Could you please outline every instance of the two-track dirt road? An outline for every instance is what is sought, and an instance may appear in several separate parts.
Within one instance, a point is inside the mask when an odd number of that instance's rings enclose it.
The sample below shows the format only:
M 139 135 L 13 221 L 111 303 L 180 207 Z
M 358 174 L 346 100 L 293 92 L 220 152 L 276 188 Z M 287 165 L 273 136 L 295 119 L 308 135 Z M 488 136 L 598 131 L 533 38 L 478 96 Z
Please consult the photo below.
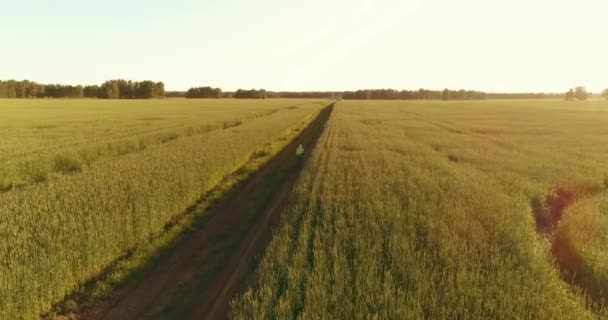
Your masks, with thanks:
M 320 112 L 316 119 L 287 146 L 260 170 L 242 183 L 232 195 L 220 201 L 204 217 L 204 221 L 198 224 L 195 230 L 180 239 L 174 248 L 159 263 L 119 291 L 108 301 L 85 313 L 76 316 L 77 319 L 102 319 L 107 320 L 134 319 L 221 319 L 227 317 L 231 300 L 245 288 L 247 278 L 252 272 L 255 258 L 261 256 L 271 237 L 272 227 L 278 222 L 280 214 L 297 179 L 295 149 L 300 142 L 306 150 L 305 157 L 310 154 L 322 132 L 333 108 L 333 104 Z

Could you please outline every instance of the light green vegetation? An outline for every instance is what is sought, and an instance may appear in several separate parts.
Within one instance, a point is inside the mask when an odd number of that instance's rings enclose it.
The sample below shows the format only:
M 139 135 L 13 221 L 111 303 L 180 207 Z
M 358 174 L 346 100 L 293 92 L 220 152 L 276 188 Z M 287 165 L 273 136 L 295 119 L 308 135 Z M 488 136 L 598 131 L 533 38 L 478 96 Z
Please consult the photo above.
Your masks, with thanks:
M 138 100 L 126 100 L 112 101 L 91 99 L 87 100 L 0 100 L 0 190 L 46 180 L 54 174 L 78 172 L 85 166 L 104 158 L 110 158 L 143 150 L 151 146 L 168 142 L 180 137 L 201 135 L 210 132 L 237 126 L 255 119 L 266 116 L 290 106 L 295 106 L 306 102 L 302 100 L 269 100 L 263 103 L 237 100 L 211 100 L 202 102 L 198 100 L 170 99 L 152 101 Z
M 573 203 L 571 207 L 567 208 L 554 234 L 553 249 L 555 255 L 569 277 L 576 283 L 587 290 L 595 299 L 599 301 L 608 299 L 608 193 L 604 192 L 600 195 L 583 198 Z
M 13 164 L 27 158 L 33 162 L 43 164 L 49 159 L 64 156 L 79 164 L 78 170 L 54 171 L 38 182 L 30 181 L 19 187 L 0 193 L 0 257 L 0 319 L 32 319 L 44 312 L 84 282 L 102 273 L 115 262 L 162 236 L 168 226 L 175 224 L 180 215 L 227 176 L 255 158 L 265 156 L 272 147 L 272 142 L 293 136 L 293 129 L 309 121 L 329 101 L 299 100 L 238 101 L 229 100 L 213 101 L 160 100 L 152 101 L 41 100 L 0 100 L 0 131 L 12 143 L 2 145 L 2 165 L 13 170 Z M 98 150 L 91 162 L 86 157 L 88 150 Z M 125 152 L 117 152 L 110 146 L 126 146 Z M 172 139 L 162 139 L 165 134 L 173 135 Z M 4 151 L 10 153 L 12 157 L 4 157 Z
M 555 234 L 538 232 L 537 224 L 557 187 L 565 182 L 580 186 L 589 197 L 605 193 L 604 178 L 608 172 L 608 102 L 522 101 L 436 102 L 342 101 L 337 104 L 325 131 L 300 177 L 281 222 L 247 292 L 234 301 L 231 316 L 236 319 L 292 318 L 315 319 L 583 319 L 599 316 L 588 308 L 582 295 L 561 278 L 551 255 Z M 594 250 L 594 265 L 605 265 L 607 250 Z M 605 223 L 594 235 L 604 244 L 608 230 Z M 596 207 L 606 215 L 606 206 L 601 202 Z

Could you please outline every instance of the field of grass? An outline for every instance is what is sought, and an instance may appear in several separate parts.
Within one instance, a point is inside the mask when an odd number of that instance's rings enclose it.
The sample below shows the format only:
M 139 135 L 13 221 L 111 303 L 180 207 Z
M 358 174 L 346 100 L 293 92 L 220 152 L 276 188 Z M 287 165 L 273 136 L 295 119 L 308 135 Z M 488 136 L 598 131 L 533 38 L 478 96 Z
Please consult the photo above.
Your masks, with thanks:
M 314 319 L 584 319 L 606 316 L 597 305 L 606 295 L 608 247 L 608 147 L 608 101 L 569 102 L 553 100 L 531 101 L 512 101 L 463 102 L 343 101 L 336 105 L 325 132 L 300 177 L 272 241 L 260 263 L 248 290 L 233 302 L 231 317 L 235 319 L 297 318 Z
M 597 196 L 588 196 L 575 202 L 564 211 L 563 215 L 554 232 L 553 253 L 564 272 L 566 280 L 570 281 L 583 288 L 597 301 L 607 301 L 608 297 L 608 194 L 605 192 Z
M 132 153 L 185 136 L 195 136 L 240 125 L 249 121 L 272 114 L 287 107 L 297 106 L 305 101 L 270 100 L 264 103 L 253 103 L 249 101 L 229 100 L 213 100 L 204 102 L 202 109 L 200 101 L 177 99 L 156 100 L 152 103 L 141 100 L 126 100 L 112 101 L 92 99 L 88 100 L 0 100 L 0 164 L 0 190 L 4 190 L 46 180 L 53 175 L 78 171 L 98 160 Z
M 213 188 L 224 178 L 256 157 L 261 156 L 272 142 L 292 135 L 290 131 L 313 118 L 329 101 L 299 100 L 273 100 L 261 101 L 231 100 L 195 101 L 166 99 L 151 101 L 51 100 L 0 100 L 0 237 L 0 319 L 35 319 L 83 283 L 98 275 L 115 262 L 157 238 L 188 208 Z

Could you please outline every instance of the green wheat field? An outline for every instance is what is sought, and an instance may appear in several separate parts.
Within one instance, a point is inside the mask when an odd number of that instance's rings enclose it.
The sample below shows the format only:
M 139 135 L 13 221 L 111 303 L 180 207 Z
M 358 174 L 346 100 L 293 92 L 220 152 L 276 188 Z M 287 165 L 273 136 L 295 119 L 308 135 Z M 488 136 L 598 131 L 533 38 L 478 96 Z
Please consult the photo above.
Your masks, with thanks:
M 248 291 L 233 303 L 232 318 L 240 319 L 585 319 L 605 316 L 600 307 L 608 287 L 608 101 L 577 102 L 512 100 L 508 101 L 441 102 L 342 101 L 337 104 L 326 129 L 292 196 L 281 223 Z M 574 273 L 577 285 L 571 286 Z
M 481 101 L 338 101 L 319 141 L 301 173 L 279 223 L 245 293 L 233 300 L 230 317 L 236 319 L 588 319 L 608 317 L 604 303 L 608 296 L 608 101 L 514 100 L 485 100 Z M 0 298 L 0 319 L 35 319 L 119 261 L 158 238 L 190 205 L 273 143 L 309 122 L 330 100 L 294 99 L 240 100 L 188 100 L 0 99 Z
M 227 101 L 197 101 L 164 99 L 142 101 L 67 100 L 0 100 L 0 179 L 3 191 L 0 195 L 0 258 L 0 319 L 34 318 L 47 311 L 80 284 L 95 277 L 115 261 L 162 234 L 167 225 L 225 177 L 239 168 L 275 139 L 283 136 L 330 102 L 309 100 Z

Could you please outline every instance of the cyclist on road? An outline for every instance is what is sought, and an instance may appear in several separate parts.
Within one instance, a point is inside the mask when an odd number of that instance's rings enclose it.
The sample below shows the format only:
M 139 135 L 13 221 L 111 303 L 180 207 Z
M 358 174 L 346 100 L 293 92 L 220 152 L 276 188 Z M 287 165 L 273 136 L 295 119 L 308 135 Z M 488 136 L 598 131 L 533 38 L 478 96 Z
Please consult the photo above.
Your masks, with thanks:
M 303 144 L 299 144 L 298 149 L 297 147 L 296 152 L 297 166 L 298 170 L 302 169 L 303 163 L 303 159 L 304 149 L 302 145 Z

